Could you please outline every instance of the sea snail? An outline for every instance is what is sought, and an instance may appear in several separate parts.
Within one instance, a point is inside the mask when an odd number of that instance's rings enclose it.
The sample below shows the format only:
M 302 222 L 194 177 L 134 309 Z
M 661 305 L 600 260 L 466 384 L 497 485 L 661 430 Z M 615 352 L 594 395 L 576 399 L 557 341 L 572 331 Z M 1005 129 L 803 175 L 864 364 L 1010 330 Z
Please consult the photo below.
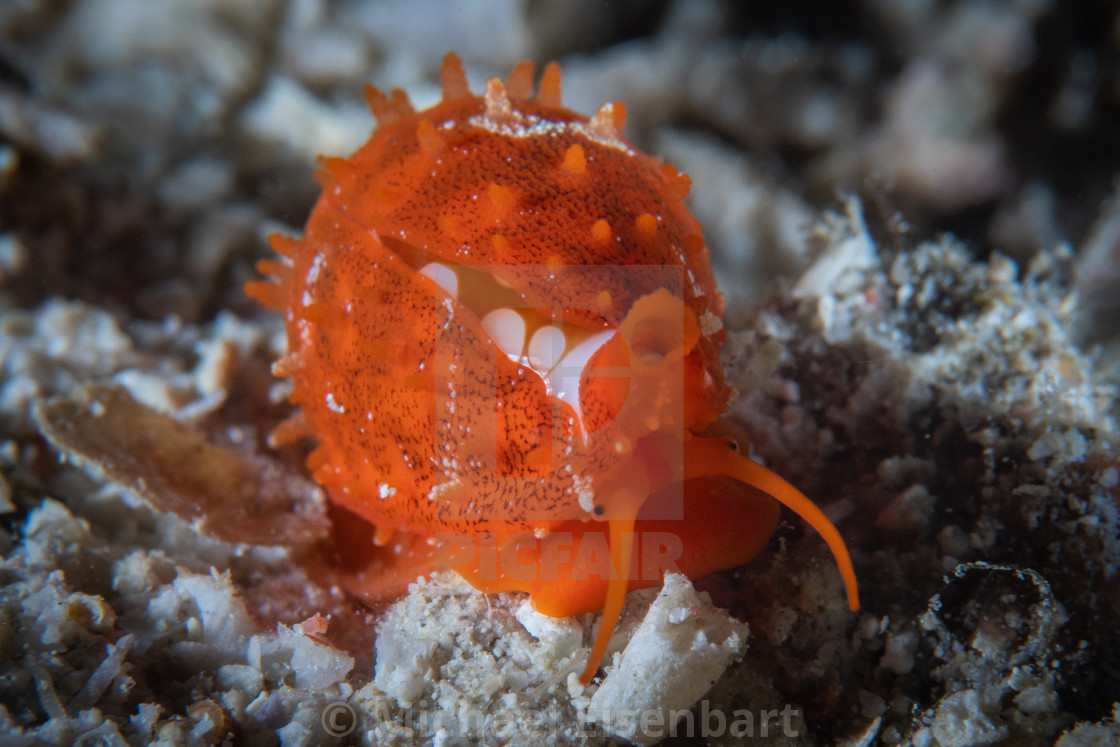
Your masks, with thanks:
M 321 158 L 322 193 L 302 238 L 270 237 L 281 258 L 258 263 L 267 280 L 248 282 L 246 292 L 284 315 L 290 352 L 273 366 L 276 376 L 291 377 L 297 413 L 273 432 L 274 443 L 312 434 L 318 443 L 307 464 L 333 500 L 376 526 L 365 590 L 378 595 L 440 565 L 452 567 L 483 592 L 524 590 L 538 612 L 561 616 L 603 609 L 603 617 L 582 680 L 587 683 L 598 668 L 628 590 L 659 584 L 667 567 L 694 576 L 743 564 L 763 549 L 786 504 L 822 534 L 839 565 L 852 609 L 859 608 L 854 570 L 842 538 L 824 514 L 791 484 L 737 452 L 727 439 L 705 435 L 730 398 L 719 363 L 724 300 L 715 285 L 701 228 L 684 204 L 691 180 L 621 138 L 625 107 L 607 103 L 590 119 L 562 107 L 559 66 L 548 64 L 533 96 L 533 65 L 517 64 L 507 82 L 491 78 L 482 97 L 471 94 L 459 57 L 449 52 L 441 69 L 442 101 L 417 113 L 399 88 L 388 95 L 369 85 L 366 98 L 379 123 L 369 141 L 349 158 Z

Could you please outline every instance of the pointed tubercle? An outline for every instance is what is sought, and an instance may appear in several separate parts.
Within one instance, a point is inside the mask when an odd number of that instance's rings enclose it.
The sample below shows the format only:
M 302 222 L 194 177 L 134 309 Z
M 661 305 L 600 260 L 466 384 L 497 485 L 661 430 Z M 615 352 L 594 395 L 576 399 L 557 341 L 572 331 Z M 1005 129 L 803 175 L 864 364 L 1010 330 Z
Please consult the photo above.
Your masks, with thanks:
M 622 102 L 611 102 L 603 104 L 588 123 L 588 129 L 596 136 L 603 139 L 609 139 L 620 137 L 626 121 L 627 112 L 625 106 Z
M 386 126 L 406 115 L 413 113 L 414 109 L 405 91 L 399 88 L 394 88 L 388 96 L 374 85 L 368 83 L 364 89 L 365 96 L 368 106 L 377 120 L 379 126 Z
M 471 95 L 470 89 L 461 59 L 455 52 L 448 52 L 444 57 L 440 72 L 440 78 L 442 94 L 442 101 L 445 103 L 465 98 Z
M 558 108 L 562 107 L 562 97 L 561 93 L 562 81 L 562 75 L 559 65 L 555 62 L 550 62 L 545 68 L 540 83 L 537 99 L 538 103 L 545 107 Z
M 297 257 L 300 244 L 299 239 L 291 237 L 278 233 L 273 233 L 268 236 L 268 241 L 271 247 L 275 252 L 288 259 L 293 260 Z
M 515 66 L 508 79 L 507 90 L 510 98 L 517 100 L 530 98 L 532 94 L 535 65 L 530 61 L 522 61 Z

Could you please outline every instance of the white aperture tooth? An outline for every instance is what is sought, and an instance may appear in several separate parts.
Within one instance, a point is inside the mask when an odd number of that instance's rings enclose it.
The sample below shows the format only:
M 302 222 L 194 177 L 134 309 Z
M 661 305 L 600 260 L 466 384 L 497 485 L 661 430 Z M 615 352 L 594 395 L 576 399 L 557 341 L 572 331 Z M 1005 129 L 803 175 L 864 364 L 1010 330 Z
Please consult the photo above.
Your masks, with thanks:
M 570 404 L 580 418 L 582 428 L 582 416 L 579 387 L 581 379 L 592 357 L 604 345 L 617 333 L 613 330 L 605 330 L 589 337 L 571 350 L 559 363 L 548 382 L 553 395 Z
M 420 273 L 428 277 L 438 285 L 452 298 L 457 298 L 457 293 L 458 279 L 456 274 L 453 269 L 445 265 L 437 263 L 430 263 L 421 268 Z
M 523 353 L 525 345 L 526 327 L 524 319 L 520 313 L 510 308 L 500 308 L 486 314 L 482 320 L 483 327 L 502 351 L 509 357 L 515 361 L 519 360 Z
M 562 331 L 556 327 L 548 326 L 539 329 L 534 333 L 529 343 L 528 354 L 530 365 L 537 371 L 543 373 L 551 370 L 564 354 L 566 343 L 565 337 Z

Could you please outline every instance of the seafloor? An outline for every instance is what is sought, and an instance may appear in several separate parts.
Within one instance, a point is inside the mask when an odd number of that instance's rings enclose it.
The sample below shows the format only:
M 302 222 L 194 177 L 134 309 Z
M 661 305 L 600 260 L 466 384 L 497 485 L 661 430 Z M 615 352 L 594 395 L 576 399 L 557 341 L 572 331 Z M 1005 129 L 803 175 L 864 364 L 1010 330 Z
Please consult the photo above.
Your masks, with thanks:
M 695 708 L 671 744 L 1093 745 L 1120 744 L 1120 477 L 1117 389 L 1120 352 L 1120 7 L 1106 0 L 877 0 L 767 4 L 709 0 L 471 0 L 10 0 L 0 5 L 0 742 L 7 744 L 595 744 L 657 737 L 604 715 L 604 707 Z M 353 604 L 323 569 L 321 545 L 330 517 L 296 447 L 269 450 L 264 435 L 291 410 L 268 366 L 285 348 L 281 322 L 242 294 L 270 231 L 298 232 L 315 198 L 314 154 L 347 154 L 370 134 L 362 83 L 406 87 L 419 107 L 436 101 L 439 60 L 450 48 L 462 54 L 474 90 L 521 59 L 562 61 L 565 104 L 584 113 L 617 98 L 629 107 L 628 138 L 692 174 L 692 198 L 729 303 L 725 370 L 739 394 L 729 416 L 749 437 L 753 454 L 821 504 L 847 540 L 861 584 L 862 610 L 848 611 L 833 562 L 819 537 L 791 515 L 751 565 L 712 576 L 634 595 L 616 643 L 635 653 L 612 662 L 641 686 L 576 683 L 595 619 L 555 620 L 532 613 L 520 595 L 485 596 L 446 576 L 417 586 L 396 605 L 376 613 Z

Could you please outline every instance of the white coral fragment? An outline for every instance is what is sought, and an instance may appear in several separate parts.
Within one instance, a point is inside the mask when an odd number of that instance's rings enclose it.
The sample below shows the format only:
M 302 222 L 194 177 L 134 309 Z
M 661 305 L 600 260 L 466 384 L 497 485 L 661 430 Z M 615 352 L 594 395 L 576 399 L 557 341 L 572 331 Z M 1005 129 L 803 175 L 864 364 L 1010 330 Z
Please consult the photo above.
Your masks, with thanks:
M 589 720 L 600 723 L 607 731 L 641 745 L 654 744 L 668 734 L 671 725 L 685 715 L 721 676 L 725 669 L 745 651 L 749 627 L 712 605 L 706 594 L 698 594 L 685 575 L 667 574 L 661 592 L 606 679 L 591 700 L 588 712 Z

